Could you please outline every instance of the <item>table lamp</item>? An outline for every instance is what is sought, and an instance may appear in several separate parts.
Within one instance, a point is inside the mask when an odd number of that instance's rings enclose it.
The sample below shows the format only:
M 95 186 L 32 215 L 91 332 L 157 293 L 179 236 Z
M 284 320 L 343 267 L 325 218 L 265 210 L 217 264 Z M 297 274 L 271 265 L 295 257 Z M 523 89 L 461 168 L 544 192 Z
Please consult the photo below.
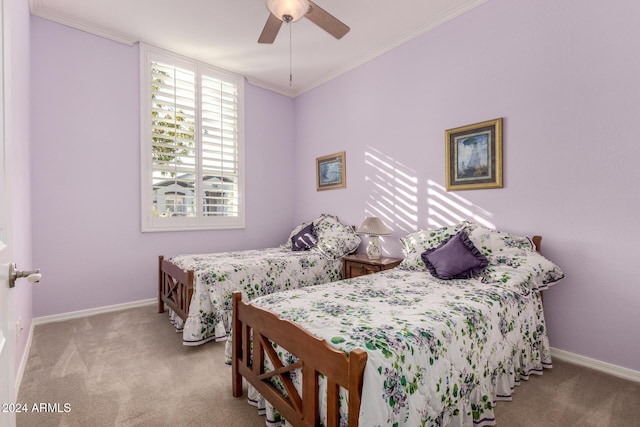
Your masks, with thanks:
M 382 251 L 379 240 L 379 236 L 391 235 L 391 230 L 377 217 L 370 216 L 365 218 L 361 225 L 357 229 L 355 233 L 369 236 L 369 242 L 366 249 L 366 253 L 369 259 L 378 259 L 381 257 Z

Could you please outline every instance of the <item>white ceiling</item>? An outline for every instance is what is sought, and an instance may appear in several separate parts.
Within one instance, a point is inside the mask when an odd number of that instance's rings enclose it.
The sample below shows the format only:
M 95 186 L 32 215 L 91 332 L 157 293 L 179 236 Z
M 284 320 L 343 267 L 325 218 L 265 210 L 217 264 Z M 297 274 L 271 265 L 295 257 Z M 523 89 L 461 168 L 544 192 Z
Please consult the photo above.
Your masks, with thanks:
M 130 45 L 143 42 L 187 56 L 245 76 L 253 84 L 290 96 L 296 96 L 356 67 L 409 40 L 487 1 L 483 0 L 313 0 L 321 7 L 348 25 L 352 30 L 339 41 L 307 19 L 283 25 L 274 44 L 258 44 L 257 40 L 269 14 L 263 0 L 30 0 L 31 14 Z M 293 82 L 288 81 L 291 57 Z M 289 29 L 291 32 L 291 53 L 290 57 Z

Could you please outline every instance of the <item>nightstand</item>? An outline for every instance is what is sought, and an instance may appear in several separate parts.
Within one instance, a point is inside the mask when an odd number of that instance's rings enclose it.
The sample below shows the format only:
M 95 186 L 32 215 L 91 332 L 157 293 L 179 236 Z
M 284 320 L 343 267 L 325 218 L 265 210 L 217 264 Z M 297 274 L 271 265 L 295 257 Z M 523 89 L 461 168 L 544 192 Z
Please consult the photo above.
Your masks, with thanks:
M 354 254 L 345 256 L 342 258 L 343 272 L 343 277 L 344 279 L 356 277 L 391 269 L 395 267 L 401 263 L 402 259 L 400 258 L 382 257 L 378 259 L 369 259 L 366 254 Z

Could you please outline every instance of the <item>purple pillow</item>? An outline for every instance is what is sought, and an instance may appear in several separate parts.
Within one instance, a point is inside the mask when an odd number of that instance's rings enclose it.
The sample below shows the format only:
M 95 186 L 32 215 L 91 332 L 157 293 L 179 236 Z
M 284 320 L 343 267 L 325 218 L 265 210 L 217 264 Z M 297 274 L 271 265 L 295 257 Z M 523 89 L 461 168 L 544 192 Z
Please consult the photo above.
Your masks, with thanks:
M 307 250 L 315 246 L 317 242 L 317 237 L 314 228 L 313 223 L 310 223 L 291 238 L 292 246 L 292 251 L 298 251 Z
M 427 268 L 433 276 L 442 279 L 459 279 L 470 278 L 482 272 L 488 264 L 488 260 L 473 244 L 464 231 L 460 231 L 446 240 L 436 248 L 430 249 L 422 253 L 421 257 Z

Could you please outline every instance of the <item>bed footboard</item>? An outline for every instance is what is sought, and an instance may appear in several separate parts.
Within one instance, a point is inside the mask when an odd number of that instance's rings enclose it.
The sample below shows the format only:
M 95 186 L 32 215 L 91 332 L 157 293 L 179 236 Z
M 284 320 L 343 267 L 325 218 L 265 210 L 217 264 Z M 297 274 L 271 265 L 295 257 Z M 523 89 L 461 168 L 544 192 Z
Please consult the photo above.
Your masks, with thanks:
M 233 396 L 242 397 L 242 376 L 255 387 L 270 404 L 293 426 L 320 426 L 319 400 L 326 398 L 319 393 L 319 376 L 323 375 L 327 382 L 327 391 L 326 402 L 328 427 L 339 427 L 339 397 L 340 387 L 348 391 L 348 426 L 357 427 L 361 401 L 364 368 L 367 360 L 367 353 L 360 349 L 355 349 L 347 356 L 344 352 L 334 349 L 323 340 L 311 334 L 295 324 L 278 316 L 271 312 L 243 302 L 241 292 L 233 292 L 233 336 L 232 359 Z M 284 348 L 299 360 L 295 363 L 284 366 L 272 344 Z M 302 373 L 302 394 L 298 393 L 291 379 L 290 372 L 299 369 Z M 271 377 L 277 377 L 286 391 L 286 394 L 274 387 L 270 381 Z M 267 358 L 271 363 L 272 369 L 264 371 Z
M 185 322 L 189 312 L 189 306 L 193 292 L 194 286 L 194 274 L 193 270 L 183 270 L 168 260 L 164 260 L 164 256 L 159 256 L 159 273 L 158 296 L 158 312 L 161 313 L 165 311 L 165 305 L 174 311 Z

